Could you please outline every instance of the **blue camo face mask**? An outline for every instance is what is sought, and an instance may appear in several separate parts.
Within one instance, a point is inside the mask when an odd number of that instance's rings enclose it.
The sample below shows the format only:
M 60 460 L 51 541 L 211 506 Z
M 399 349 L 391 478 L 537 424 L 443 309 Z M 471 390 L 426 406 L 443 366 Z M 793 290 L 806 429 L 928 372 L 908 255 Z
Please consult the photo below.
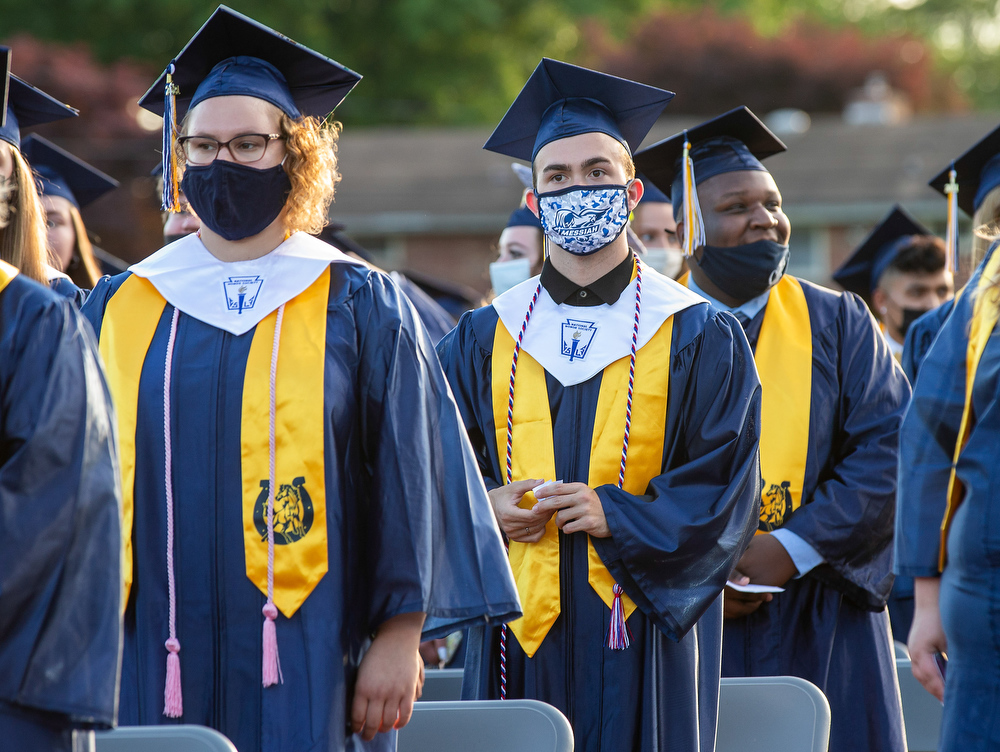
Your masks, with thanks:
M 541 225 L 544 233 L 550 242 L 576 255 L 589 255 L 602 249 L 615 240 L 627 226 L 629 215 L 627 185 L 608 185 L 593 188 L 583 187 L 572 187 L 557 191 L 537 195 Z

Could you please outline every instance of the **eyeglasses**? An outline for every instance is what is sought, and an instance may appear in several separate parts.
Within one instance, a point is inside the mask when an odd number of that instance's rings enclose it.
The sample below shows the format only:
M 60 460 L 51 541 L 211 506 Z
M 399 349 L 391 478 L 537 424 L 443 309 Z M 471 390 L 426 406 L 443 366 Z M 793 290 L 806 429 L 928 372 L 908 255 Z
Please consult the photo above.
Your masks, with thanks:
M 270 142 L 274 140 L 285 140 L 281 134 L 243 134 L 224 142 L 205 136 L 186 136 L 176 139 L 188 162 L 195 165 L 207 165 L 216 159 L 220 150 L 226 148 L 235 161 L 242 163 L 253 163 L 259 161 L 264 155 Z

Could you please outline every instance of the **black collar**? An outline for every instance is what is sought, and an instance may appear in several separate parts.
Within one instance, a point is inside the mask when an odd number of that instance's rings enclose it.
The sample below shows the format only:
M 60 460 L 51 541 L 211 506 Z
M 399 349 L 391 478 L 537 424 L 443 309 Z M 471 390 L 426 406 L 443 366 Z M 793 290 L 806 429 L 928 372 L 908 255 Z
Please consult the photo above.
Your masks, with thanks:
M 634 256 L 630 249 L 627 258 L 606 274 L 586 287 L 581 287 L 556 270 L 549 258 L 545 260 L 541 274 L 541 283 L 556 304 L 566 304 L 580 307 L 615 303 L 631 281 L 634 264 Z

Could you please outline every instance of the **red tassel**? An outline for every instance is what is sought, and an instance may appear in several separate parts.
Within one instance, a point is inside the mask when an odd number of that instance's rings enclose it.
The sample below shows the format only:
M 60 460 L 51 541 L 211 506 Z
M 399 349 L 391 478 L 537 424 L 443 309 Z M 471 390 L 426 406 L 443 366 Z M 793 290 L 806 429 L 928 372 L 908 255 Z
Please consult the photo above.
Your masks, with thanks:
M 283 682 L 278 655 L 275 620 L 277 616 L 277 610 L 274 604 L 268 600 L 263 609 L 263 613 L 265 617 L 263 625 L 263 664 L 262 668 L 263 686 L 268 687 Z
M 166 678 L 164 694 L 164 715 L 171 718 L 180 718 L 183 713 L 183 705 L 181 685 L 179 655 L 180 645 L 178 639 L 172 638 L 166 641 L 165 646 L 168 651 L 166 667 Z
M 608 635 L 605 646 L 614 650 L 624 650 L 630 646 L 631 636 L 627 623 L 621 598 L 623 590 L 619 584 L 615 583 L 612 588 L 614 596 L 611 611 L 611 616 Z

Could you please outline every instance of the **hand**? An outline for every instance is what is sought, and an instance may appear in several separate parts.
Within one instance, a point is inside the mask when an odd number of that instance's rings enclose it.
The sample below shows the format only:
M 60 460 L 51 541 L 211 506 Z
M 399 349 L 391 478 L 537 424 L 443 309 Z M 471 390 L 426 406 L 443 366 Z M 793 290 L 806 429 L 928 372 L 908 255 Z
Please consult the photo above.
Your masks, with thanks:
M 724 590 L 724 618 L 729 619 L 745 617 L 757 610 L 761 604 L 769 602 L 773 599 L 773 594 L 767 593 L 747 593 L 734 590 L 727 586 Z M 750 578 L 735 569 L 729 577 L 731 581 L 741 585 L 750 584 Z
M 601 500 L 596 491 L 582 483 L 560 483 L 549 487 L 543 492 L 545 496 L 541 498 L 532 510 L 537 519 L 548 519 L 555 513 L 557 526 L 565 533 L 585 532 L 594 537 L 601 538 L 609 538 L 611 534 L 606 518 Z
M 536 514 L 532 509 L 524 509 L 519 506 L 526 494 L 545 481 L 537 479 L 528 479 L 501 486 L 489 492 L 489 496 L 494 514 L 501 529 L 510 541 L 525 543 L 532 543 L 540 541 L 544 535 L 545 527 L 551 515 Z
M 419 652 L 423 662 L 426 665 L 439 666 L 443 666 L 438 650 L 443 647 L 446 648 L 447 641 L 443 638 L 440 638 L 423 642 L 419 645 Z
M 947 655 L 947 640 L 941 621 L 939 603 L 940 578 L 915 578 L 915 607 L 914 616 L 908 638 L 908 648 L 910 653 L 912 673 L 925 689 L 940 701 L 944 702 L 944 683 L 935 657 L 937 653 Z
M 784 547 L 778 540 L 769 534 L 761 534 L 754 537 L 730 577 L 733 582 L 744 585 L 750 583 L 783 587 L 797 573 L 797 569 Z M 741 618 L 753 613 L 763 604 L 773 600 L 773 594 L 765 593 L 742 593 L 727 587 L 724 592 L 724 618 Z
M 421 695 L 423 683 L 423 662 L 418 653 L 420 634 L 425 617 L 425 613 L 407 613 L 391 618 L 381 626 L 359 667 L 351 713 L 352 732 L 361 734 L 362 740 L 369 741 L 378 733 L 401 728 L 410 720 L 415 699 Z

